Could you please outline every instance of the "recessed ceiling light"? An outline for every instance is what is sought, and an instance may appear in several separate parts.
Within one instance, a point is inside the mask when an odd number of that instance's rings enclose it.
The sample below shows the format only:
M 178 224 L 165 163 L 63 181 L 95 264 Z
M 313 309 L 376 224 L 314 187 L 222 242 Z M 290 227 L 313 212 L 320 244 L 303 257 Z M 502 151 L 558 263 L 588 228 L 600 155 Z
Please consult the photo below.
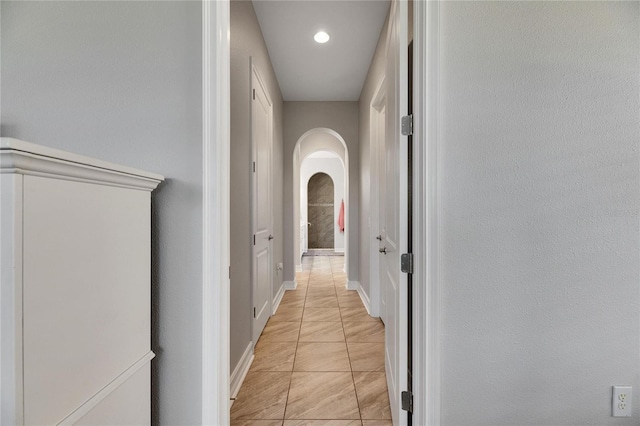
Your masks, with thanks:
M 317 43 L 321 43 L 321 44 L 325 43 L 329 41 L 330 37 L 327 33 L 323 31 L 319 31 L 314 35 L 314 39 Z

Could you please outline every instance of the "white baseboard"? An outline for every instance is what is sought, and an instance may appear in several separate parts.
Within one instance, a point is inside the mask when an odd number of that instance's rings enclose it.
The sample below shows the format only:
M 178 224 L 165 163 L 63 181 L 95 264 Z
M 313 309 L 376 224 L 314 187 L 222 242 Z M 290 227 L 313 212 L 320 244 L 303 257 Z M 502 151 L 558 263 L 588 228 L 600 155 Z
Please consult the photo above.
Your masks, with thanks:
M 369 314 L 371 315 L 370 303 L 370 299 L 363 289 L 362 286 L 358 286 L 357 291 L 359 295 L 364 306 Z
M 285 289 L 285 285 L 283 282 L 280 287 L 277 294 L 276 295 L 273 300 L 272 309 L 272 315 L 275 314 L 284 295 Z
M 247 374 L 254 358 L 253 346 L 253 342 L 249 342 L 249 343 L 245 351 L 238 364 L 231 375 L 230 382 L 230 392 L 231 398 L 236 398 L 236 397 Z
M 334 252 L 337 253 L 345 253 L 345 249 L 343 248 L 334 248 Z
M 296 272 L 303 272 L 303 269 L 302 264 L 299 264 L 298 266 L 297 264 L 295 268 Z
M 284 291 L 285 290 L 296 290 L 297 286 L 297 282 L 295 280 L 293 281 L 285 281 L 283 284 Z
M 360 286 L 358 281 L 351 281 L 347 280 L 346 286 L 347 290 L 357 290 Z

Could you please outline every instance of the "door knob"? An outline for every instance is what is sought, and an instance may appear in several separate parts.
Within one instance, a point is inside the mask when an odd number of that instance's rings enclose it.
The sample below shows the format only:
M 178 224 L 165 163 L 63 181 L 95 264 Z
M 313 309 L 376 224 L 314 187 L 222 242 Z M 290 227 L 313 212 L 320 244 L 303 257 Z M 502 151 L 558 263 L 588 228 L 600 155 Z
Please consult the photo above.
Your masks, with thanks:
M 379 235 L 375 237 L 377 238 L 376 239 L 380 241 L 382 241 L 382 237 L 383 236 Z
M 385 254 L 386 256 L 387 252 L 386 246 L 382 248 L 379 248 L 379 252 Z
M 268 237 L 268 240 L 273 240 L 274 238 L 274 236 L 270 234 Z

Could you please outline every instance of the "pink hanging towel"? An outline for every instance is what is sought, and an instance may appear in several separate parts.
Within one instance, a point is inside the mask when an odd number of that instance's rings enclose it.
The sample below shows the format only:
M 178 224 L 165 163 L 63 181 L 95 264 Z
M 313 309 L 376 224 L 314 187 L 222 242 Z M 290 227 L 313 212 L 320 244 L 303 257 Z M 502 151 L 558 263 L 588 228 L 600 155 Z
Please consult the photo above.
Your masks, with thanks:
M 340 232 L 344 232 L 345 227 L 344 214 L 344 208 L 345 210 L 344 204 L 344 200 L 342 200 L 339 214 L 337 223 L 340 230 Z

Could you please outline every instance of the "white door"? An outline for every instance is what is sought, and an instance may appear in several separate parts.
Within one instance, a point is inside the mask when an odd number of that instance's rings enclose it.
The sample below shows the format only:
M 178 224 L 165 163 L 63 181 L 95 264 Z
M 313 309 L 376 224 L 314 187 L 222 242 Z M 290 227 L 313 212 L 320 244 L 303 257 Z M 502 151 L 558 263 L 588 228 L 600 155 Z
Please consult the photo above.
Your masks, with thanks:
M 407 275 L 400 271 L 401 254 L 408 251 L 408 179 L 407 175 L 408 159 L 407 137 L 401 135 L 401 117 L 407 114 L 408 91 L 407 62 L 408 57 L 407 28 L 408 9 L 406 0 L 394 0 L 391 6 L 387 44 L 386 86 L 386 161 L 384 201 L 384 232 L 382 244 L 387 253 L 381 253 L 382 275 L 382 289 L 385 293 L 385 356 L 387 380 L 393 421 L 394 425 L 403 425 L 407 423 L 407 413 L 401 410 L 401 392 L 407 389 Z
M 253 285 L 252 289 L 253 307 L 253 343 L 257 342 L 272 312 L 272 242 L 272 225 L 271 162 L 272 140 L 272 104 L 256 68 L 252 64 L 252 93 L 251 124 L 253 151 L 252 175 L 253 201 L 252 215 L 253 227 L 252 275 Z
M 385 105 L 382 105 L 378 114 L 378 120 L 379 143 L 377 147 L 378 168 L 379 172 L 378 181 L 378 216 L 379 230 L 377 238 L 379 243 L 375 250 L 379 253 L 379 249 L 384 248 L 386 244 L 385 216 L 386 212 L 386 193 L 385 189 L 386 185 L 386 149 L 385 142 L 386 136 L 385 132 L 386 128 L 386 110 Z M 379 312 L 381 320 L 386 324 L 387 320 L 386 294 L 387 284 L 386 280 L 380 278 L 379 285 L 380 305 Z M 381 262 L 379 257 L 376 261 L 379 268 L 377 272 L 377 277 L 381 277 L 385 276 L 386 266 L 385 262 Z M 382 99 L 386 104 L 386 97 Z

